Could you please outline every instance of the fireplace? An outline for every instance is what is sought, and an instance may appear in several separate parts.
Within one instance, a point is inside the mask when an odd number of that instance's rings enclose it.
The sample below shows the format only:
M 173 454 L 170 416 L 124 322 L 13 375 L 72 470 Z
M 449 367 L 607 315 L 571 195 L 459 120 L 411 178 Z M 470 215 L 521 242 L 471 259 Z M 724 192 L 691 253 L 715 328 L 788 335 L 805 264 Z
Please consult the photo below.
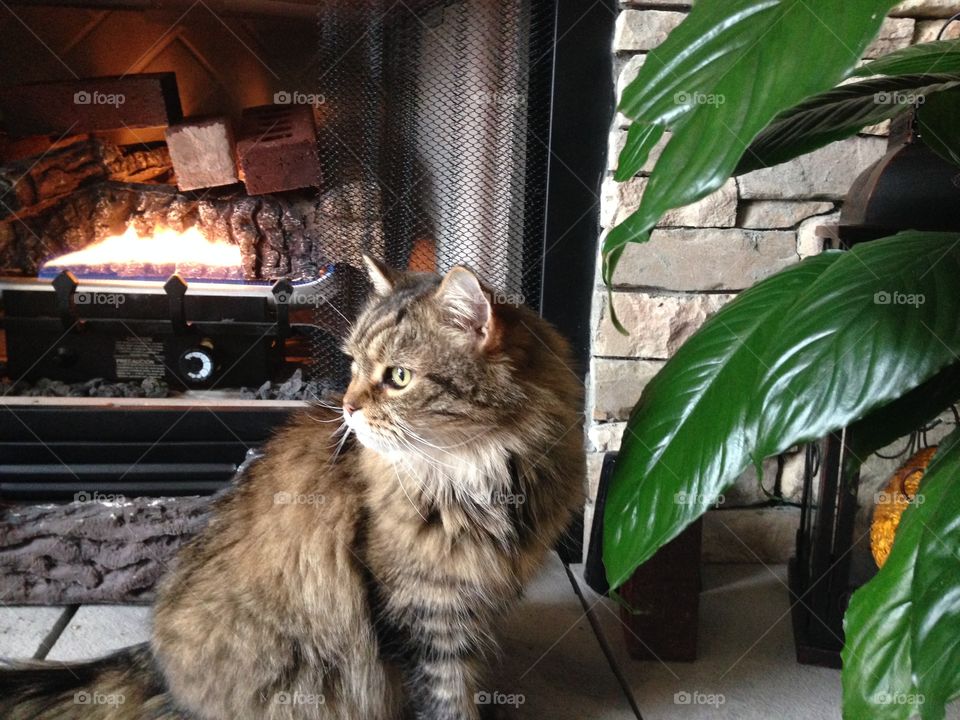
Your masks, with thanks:
M 248 451 L 306 402 L 335 401 L 349 374 L 339 343 L 368 290 L 360 255 L 366 251 L 397 267 L 441 272 L 466 263 L 507 294 L 541 311 L 574 341 L 580 358 L 586 359 L 599 186 L 613 101 L 609 50 L 615 2 L 584 8 L 574 0 L 371 0 L 192 2 L 183 0 L 61 0 L 4 4 L 0 16 L 0 290 L 0 505 L 107 497 L 139 498 L 208 495 L 228 482 Z
M 4 76 L 0 77 L 0 287 L 1 495 L 59 497 L 101 489 L 95 478 L 120 478 L 138 453 L 125 453 L 111 472 L 91 473 L 58 419 L 66 410 L 96 425 L 111 411 L 125 418 L 103 442 L 163 450 L 171 422 L 185 413 L 213 413 L 242 446 L 257 444 L 299 402 L 334 398 L 347 378 L 338 343 L 366 292 L 359 253 L 369 252 L 399 267 L 442 271 L 457 263 L 470 264 L 501 290 L 553 316 L 584 347 L 590 279 L 589 255 L 575 244 L 581 231 L 591 232 L 602 142 L 584 152 L 576 124 L 554 122 L 564 107 L 577 107 L 576 119 L 599 139 L 610 111 L 609 93 L 593 82 L 609 32 L 608 9 L 600 5 L 584 13 L 571 2 L 460 0 L 307 3 L 258 0 L 213 5 L 172 0 L 141 9 L 133 0 L 10 4 L 0 15 Z M 173 461 L 147 491 L 165 493 L 164 479 L 193 468 Z M 579 307 L 563 306 L 572 291 L 580 293 Z M 222 465 L 222 482 L 242 455 Z M 213 435 L 197 434 L 198 452 Z

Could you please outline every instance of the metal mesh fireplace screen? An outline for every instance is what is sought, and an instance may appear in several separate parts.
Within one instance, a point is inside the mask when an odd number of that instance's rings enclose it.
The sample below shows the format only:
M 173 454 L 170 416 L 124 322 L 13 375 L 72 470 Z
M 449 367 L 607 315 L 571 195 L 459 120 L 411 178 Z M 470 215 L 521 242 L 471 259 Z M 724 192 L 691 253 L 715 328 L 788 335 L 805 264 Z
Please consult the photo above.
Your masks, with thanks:
M 544 215 L 553 31 L 552 4 L 519 0 L 462 0 L 411 4 L 389 0 L 326 5 L 319 20 L 319 91 L 323 96 L 319 143 L 325 177 L 338 188 L 327 192 L 326 218 L 338 218 L 332 227 L 320 230 L 332 262 L 359 268 L 360 250 L 385 258 L 392 266 L 443 272 L 456 264 L 467 264 L 511 298 L 538 308 L 541 289 Z M 343 377 L 338 352 L 323 332 L 313 342 L 316 372 Z M 344 311 L 354 311 L 362 298 L 363 282 L 357 282 Z M 332 325 L 319 317 L 317 325 Z

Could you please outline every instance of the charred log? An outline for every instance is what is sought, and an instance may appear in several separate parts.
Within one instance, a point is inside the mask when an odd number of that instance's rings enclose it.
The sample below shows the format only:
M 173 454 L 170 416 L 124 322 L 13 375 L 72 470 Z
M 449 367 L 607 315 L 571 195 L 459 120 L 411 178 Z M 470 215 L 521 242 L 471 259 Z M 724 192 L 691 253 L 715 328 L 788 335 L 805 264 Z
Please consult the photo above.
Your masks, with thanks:
M 39 155 L 25 158 L 0 167 L 0 193 L 5 197 L 0 207 L 0 220 L 14 217 L 23 219 L 42 212 L 59 200 L 81 188 L 106 180 L 125 182 L 162 182 L 171 178 L 172 168 L 166 146 L 160 145 L 152 148 L 132 147 L 120 147 L 94 139 L 85 138 L 63 147 L 54 147 Z
M 195 226 L 209 239 L 230 241 L 240 247 L 242 277 L 247 280 L 312 279 L 326 263 L 343 260 L 359 267 L 361 249 L 383 255 L 384 241 L 378 189 L 357 183 L 336 186 L 319 195 L 313 191 L 250 196 L 235 187 L 195 194 L 161 182 L 170 179 L 170 161 L 165 146 L 150 148 L 123 148 L 86 138 L 64 147 L 55 147 L 42 156 L 28 158 L 0 167 L 0 195 L 9 190 L 9 200 L 0 205 L 0 275 L 36 276 L 42 263 L 57 255 L 77 250 L 112 235 L 120 234 L 130 224 L 142 235 L 150 235 L 157 226 L 182 231 Z
M 48 504 L 12 507 L 0 513 L 0 582 L 6 603 L 57 605 L 83 603 L 149 603 L 153 598 L 155 584 L 168 568 L 179 548 L 205 525 L 211 497 L 138 498 L 102 497 L 79 492 L 77 501 L 67 504 Z

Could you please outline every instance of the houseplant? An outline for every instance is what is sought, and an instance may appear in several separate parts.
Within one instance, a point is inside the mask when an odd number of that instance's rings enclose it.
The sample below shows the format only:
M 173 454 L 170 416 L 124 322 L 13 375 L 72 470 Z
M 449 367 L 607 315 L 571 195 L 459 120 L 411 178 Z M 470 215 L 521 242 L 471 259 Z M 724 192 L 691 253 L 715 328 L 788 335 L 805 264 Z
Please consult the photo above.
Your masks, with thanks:
M 944 408 L 944 385 L 960 355 L 960 234 L 910 232 L 838 252 L 824 252 L 761 282 L 721 309 L 683 346 L 648 385 L 628 422 L 605 506 L 603 552 L 610 587 L 619 587 L 635 568 L 702 514 L 748 465 L 861 419 L 876 432 L 865 437 L 859 451 L 869 452 L 908 419 L 932 417 Z M 688 16 L 646 60 L 637 77 L 625 90 L 619 109 L 633 120 L 615 177 L 622 182 L 636 174 L 666 130 L 673 132 L 652 172 L 639 209 L 609 233 L 604 243 L 604 280 L 609 284 L 626 242 L 645 242 L 662 213 L 705 197 L 734 173 L 783 162 L 901 112 L 923 97 L 920 131 L 934 150 L 955 163 L 960 156 L 960 125 L 953 120 L 960 75 L 960 41 L 936 42 L 908 48 L 857 68 L 857 62 L 893 1 L 853 0 L 840 4 L 791 0 L 698 0 Z M 843 677 L 845 718 L 943 718 L 945 702 L 960 692 L 960 488 L 950 486 L 960 471 L 960 437 L 955 432 L 941 445 L 920 490 L 935 501 L 912 505 L 906 512 L 890 558 L 878 575 L 855 594 L 847 614 Z M 924 299 L 923 303 L 877 303 L 878 292 Z M 694 501 L 674 503 L 677 492 Z

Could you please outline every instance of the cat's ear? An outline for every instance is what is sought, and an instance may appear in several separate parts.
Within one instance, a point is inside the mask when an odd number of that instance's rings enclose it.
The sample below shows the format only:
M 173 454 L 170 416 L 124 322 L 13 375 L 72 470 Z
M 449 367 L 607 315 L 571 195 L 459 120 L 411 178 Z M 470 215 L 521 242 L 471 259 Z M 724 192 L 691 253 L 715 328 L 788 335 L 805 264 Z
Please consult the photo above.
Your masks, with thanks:
M 364 253 L 362 258 L 375 293 L 380 296 L 386 296 L 392 293 L 396 283 L 396 275 L 394 271 L 382 262 Z
M 494 317 L 489 297 L 474 274 L 468 269 L 459 266 L 451 269 L 443 279 L 437 293 L 437 299 L 457 325 L 476 334 L 482 347 L 487 345 L 493 334 Z

